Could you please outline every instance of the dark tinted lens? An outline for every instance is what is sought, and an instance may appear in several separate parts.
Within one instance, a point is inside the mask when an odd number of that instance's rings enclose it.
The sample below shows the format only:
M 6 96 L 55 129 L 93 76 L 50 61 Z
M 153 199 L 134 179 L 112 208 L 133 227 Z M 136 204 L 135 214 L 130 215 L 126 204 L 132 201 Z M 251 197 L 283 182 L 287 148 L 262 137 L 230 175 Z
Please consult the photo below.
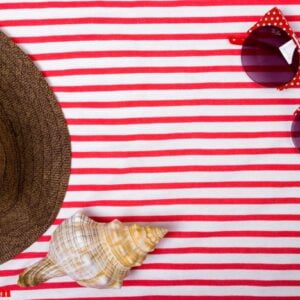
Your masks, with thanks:
M 300 151 L 300 111 L 297 110 L 294 114 L 294 119 L 292 124 L 291 133 L 293 142 L 296 148 Z
M 281 29 L 274 26 L 266 26 L 262 27 L 259 27 L 250 34 L 245 41 L 242 48 L 242 64 L 245 70 L 245 71 L 252 80 L 264 86 L 274 87 L 282 85 L 290 81 L 297 74 L 299 63 L 299 54 L 293 42 L 287 33 Z

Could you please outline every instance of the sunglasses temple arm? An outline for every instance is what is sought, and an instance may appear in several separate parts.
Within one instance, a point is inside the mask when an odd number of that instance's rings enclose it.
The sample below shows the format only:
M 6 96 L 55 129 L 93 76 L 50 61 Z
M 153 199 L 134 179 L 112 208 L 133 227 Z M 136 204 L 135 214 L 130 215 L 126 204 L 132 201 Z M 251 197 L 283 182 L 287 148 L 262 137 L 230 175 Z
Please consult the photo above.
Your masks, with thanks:
M 241 45 L 239 46 L 243 45 L 243 44 L 245 40 L 245 38 L 239 37 L 229 37 L 229 42 L 234 45 Z

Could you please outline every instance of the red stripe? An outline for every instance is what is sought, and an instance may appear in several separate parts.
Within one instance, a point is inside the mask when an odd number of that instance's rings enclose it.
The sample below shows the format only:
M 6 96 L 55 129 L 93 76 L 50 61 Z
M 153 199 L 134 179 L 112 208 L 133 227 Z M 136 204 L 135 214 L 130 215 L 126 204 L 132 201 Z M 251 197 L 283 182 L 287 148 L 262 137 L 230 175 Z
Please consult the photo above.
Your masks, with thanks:
M 141 18 L 130 18 L 126 17 L 118 18 L 90 17 L 82 18 L 60 18 L 42 19 L 4 20 L 0 20 L 0 26 L 12 27 L 13 26 L 30 26 L 53 25 L 78 24 L 151 24 L 194 23 L 228 23 L 237 22 L 255 22 L 262 16 L 256 15 L 258 16 L 252 15 L 254 16 L 219 16 L 197 17 L 159 17 L 149 18 L 145 17 Z M 285 15 L 288 21 L 300 21 L 300 15 Z
M 71 174 L 117 174 L 140 173 L 153 173 L 176 172 L 216 172 L 249 171 L 258 171 L 275 170 L 279 171 L 294 170 L 300 170 L 300 164 L 259 164 L 257 165 L 215 165 L 217 166 L 209 165 L 205 165 L 201 166 L 197 165 L 189 166 L 170 166 L 148 167 L 142 167 L 120 168 L 75 168 L 71 169 Z
M 194 23 L 206 23 L 249 22 L 255 22 L 262 17 L 258 15 L 256 16 L 251 16 L 211 16 L 205 17 L 157 17 L 129 18 L 125 17 L 119 18 L 89 17 L 83 18 L 63 18 L 43 19 L 5 20 L 0 20 L 0 26 L 29 26 L 52 25 L 77 24 L 151 24 Z M 286 15 L 287 21 L 300 21 L 300 15 Z
M 239 72 L 243 71 L 243 66 L 177 66 L 174 67 L 131 67 L 109 68 L 92 68 L 84 69 L 86 68 L 78 69 L 49 70 L 42 72 L 44 76 L 48 77 L 63 76 L 81 75 L 110 74 L 120 74 L 143 73 L 170 73 L 187 72 L 191 73 L 198 72 Z
M 206 232 L 196 232 L 170 231 L 164 238 L 205 238 L 228 237 L 272 237 L 277 238 L 292 237 L 296 238 L 300 237 L 300 231 L 228 231 Z M 43 235 L 36 241 L 41 242 L 48 242 L 51 240 L 51 236 Z
M 283 147 L 281 148 L 261 148 L 239 149 L 181 149 L 159 150 L 133 151 L 122 151 L 100 152 L 73 152 L 72 155 L 73 158 L 110 158 L 133 157 L 146 157 L 169 156 L 196 155 L 248 155 L 271 154 L 300 154 L 294 147 L 291 148 Z
M 243 38 L 247 35 L 242 32 L 232 32 L 230 33 L 220 33 L 182 34 L 94 34 L 58 35 L 36 36 L 16 37 L 12 37 L 12 40 L 16 43 L 20 43 L 24 44 L 31 43 L 40 43 L 59 42 L 82 41 L 100 41 L 123 40 L 134 41 L 152 40 L 156 41 L 165 40 L 172 40 L 176 41 L 181 40 L 216 40 L 223 39 L 228 40 L 229 36 L 235 36 Z M 299 35 L 299 32 L 294 32 L 298 35 Z M 256 69 L 260 70 L 257 66 Z
M 274 248 L 266 247 L 208 247 L 187 247 L 183 248 L 156 248 L 150 255 L 178 254 L 208 254 L 206 253 L 213 254 L 285 254 L 300 254 L 300 248 L 288 247 L 272 247 Z M 13 258 L 16 259 L 21 259 L 40 258 L 44 258 L 47 253 L 45 252 L 26 252 L 18 255 Z
M 47 254 L 47 252 L 24 252 L 22 253 L 21 253 L 15 256 L 13 259 L 23 259 L 40 258 L 44 258 Z
M 112 18 L 97 17 L 75 18 L 40 19 L 8 20 L 0 20 L 0 26 L 28 26 L 53 25 L 76 24 L 152 24 L 193 23 L 216 23 L 251 22 L 255 22 L 262 17 L 260 15 L 244 16 L 239 16 L 233 15 L 231 16 L 217 16 L 195 17 L 150 17 L 136 18 L 132 17 Z M 291 22 L 300 21 L 300 15 L 285 15 L 286 19 Z
M 149 296 L 130 296 L 126 297 L 122 296 L 118 297 L 95 297 L 73 298 L 75 297 L 69 298 L 56 298 L 38 299 L 41 300 L 68 300 L 66 299 L 73 300 L 136 300 L 134 299 L 141 300 L 175 300 L 173 299 L 180 300 L 299 300 L 299 296 L 236 296 L 232 295 L 228 296 L 182 296 L 154 295 Z
M 193 264 L 187 263 L 146 263 L 135 269 L 160 269 L 164 270 L 168 269 L 173 270 L 228 270 L 226 269 L 239 270 L 287 270 L 285 271 L 294 270 L 300 270 L 300 264 L 270 264 L 256 263 L 258 264 L 252 263 L 213 263 L 215 264 L 209 263 L 197 263 Z
M 42 19 L 4 20 L 0 20 L 0 26 L 29 26 L 52 25 L 79 24 L 155 24 L 190 23 L 214 23 L 237 22 L 254 22 L 258 20 L 261 16 L 218 16 L 214 17 L 158 17 L 150 18 L 152 17 L 132 18 L 125 17 L 119 18 L 115 17 L 115 18 L 94 17 L 78 18 L 64 18 Z M 291 16 L 285 16 L 290 21 L 300 21 L 300 16 L 296 15 Z
M 233 280 L 229 279 L 225 280 L 215 280 L 211 279 L 207 280 L 199 279 L 173 280 L 163 280 L 124 280 L 123 286 L 183 286 L 300 286 L 300 280 L 242 280 L 244 279 L 237 280 Z M 17 285 L 9 285 L 2 287 L 12 290 L 28 290 L 47 289 L 70 288 L 75 288 L 81 286 L 75 282 L 48 282 L 46 283 L 42 283 L 35 287 L 30 287 L 22 288 Z
M 52 86 L 52 90 L 56 92 L 84 92 L 107 91 L 111 91 L 134 90 L 176 90 L 181 89 L 208 89 L 212 88 L 216 89 L 218 88 L 223 89 L 252 88 L 263 88 L 254 82 L 208 82 L 206 83 L 178 83 L 146 84 L 125 84 L 103 85 L 95 85 L 73 86 Z
M 229 35 L 232 36 L 244 37 L 247 35 L 242 32 L 232 32 L 230 33 L 208 33 L 170 34 L 78 34 L 58 35 L 36 36 L 16 37 L 12 37 L 12 40 L 16 43 L 41 43 L 58 42 L 81 41 L 99 41 L 122 40 L 142 40 L 140 41 L 147 40 L 205 40 L 228 39 Z M 299 32 L 295 32 L 295 33 L 299 35 Z
M 201 40 L 224 39 L 228 39 L 228 33 L 204 33 L 200 34 L 88 34 L 66 35 L 35 36 L 17 37 L 12 38 L 15 43 L 42 43 L 57 42 L 80 41 L 92 41 L 123 40 Z M 231 36 L 241 36 L 243 33 L 230 33 Z
M 208 254 L 264 254 L 300 254 L 300 248 L 293 248 L 289 247 L 285 248 L 274 247 L 276 248 L 256 247 L 200 247 L 187 247 L 185 248 L 168 248 L 156 249 L 152 254 L 162 255 L 163 254 Z
M 72 52 L 52 53 L 34 54 L 29 56 L 34 60 L 56 60 L 61 59 L 84 58 L 112 57 L 174 57 L 197 56 L 209 56 L 232 55 L 240 55 L 241 51 L 240 49 L 219 49 L 215 50 L 157 50 L 145 51 L 139 50 L 101 51 L 82 51 Z
M 160 117 L 151 117 L 129 118 L 85 118 L 87 119 L 71 118 L 67 119 L 68 125 L 118 125 L 141 124 L 164 123 L 181 123 L 204 122 L 265 122 L 288 121 L 292 121 L 294 117 L 291 113 L 291 115 L 261 115 L 263 116 L 255 115 L 247 115 L 217 116 L 182 116 Z
M 70 201 L 62 203 L 62 207 L 67 208 L 102 206 L 136 206 L 159 205 L 223 205 L 237 205 L 268 204 L 300 204 L 300 198 L 293 197 L 295 198 L 187 198 L 165 199 L 136 200 L 104 200 L 82 201 Z
M 51 8 L 70 8 L 93 7 L 170 7 L 193 6 L 208 6 L 227 5 L 225 6 L 234 5 L 281 5 L 283 0 L 265 0 L 263 3 L 259 0 L 247 0 L 242 2 L 239 0 L 217 0 L 213 1 L 207 0 L 195 1 L 184 0 L 178 1 L 76 1 L 34 2 L 12 3 L 0 3 L 0 9 L 28 9 Z M 285 0 L 284 5 L 298 4 L 298 0 Z
M 20 274 L 24 269 L 23 267 L 22 269 L 8 270 L 0 270 L 0 278 L 6 276 L 15 276 Z
M 300 181 L 228 181 L 226 182 L 181 182 L 159 183 L 142 183 L 122 184 L 98 185 L 94 184 L 86 185 L 69 185 L 68 191 L 100 191 L 123 190 L 134 190 L 157 189 L 176 189 L 199 188 L 275 188 L 300 187 Z
M 300 98 L 278 98 L 270 99 L 266 98 L 262 99 L 250 99 L 245 98 L 243 99 L 196 99 L 174 100 L 152 100 L 144 101 L 146 100 L 130 101 L 102 102 L 60 102 L 61 107 L 66 108 L 112 108 L 135 107 L 144 107 L 177 106 L 187 106 L 210 105 L 262 105 L 300 105 Z
M 41 236 L 37 239 L 37 242 L 49 242 L 51 240 L 51 236 L 45 235 Z
M 269 237 L 273 238 L 296 237 L 300 237 L 300 231 L 260 231 L 248 230 L 246 231 L 227 231 L 205 232 L 190 232 L 174 231 L 168 232 L 167 236 L 165 237 L 170 238 L 205 238 L 228 237 Z
M 261 88 L 263 87 L 254 82 L 206 82 L 204 83 L 180 83 L 144 84 L 125 84 L 103 85 L 99 85 L 67 86 L 52 86 L 52 90 L 56 92 L 84 92 L 107 91 L 111 91 L 134 90 L 165 90 L 200 89 L 208 89 L 212 88 L 217 89 L 217 88 L 224 89 L 250 88 Z
M 108 74 L 121 74 L 144 73 L 171 73 L 186 72 L 190 73 L 203 72 L 244 72 L 243 66 L 176 66 L 174 67 L 130 67 L 110 68 L 106 68 L 74 69 L 52 70 L 42 72 L 44 76 L 48 77 L 63 76 L 83 75 Z M 257 72 L 275 71 L 279 69 L 278 67 L 265 67 L 253 66 L 253 70 Z M 252 69 L 248 65 L 247 69 Z M 282 66 L 279 70 L 282 71 Z
M 294 214 L 279 214 L 275 215 L 267 214 L 260 214 L 252 215 L 247 215 L 167 215 L 145 216 L 116 216 L 92 217 L 95 221 L 102 222 L 110 222 L 115 219 L 117 219 L 123 222 L 172 222 L 189 221 L 212 222 L 221 222 L 244 221 L 300 221 L 300 215 Z M 53 225 L 58 225 L 62 223 L 65 219 L 56 219 L 53 223 Z
M 189 285 L 204 286 L 300 286 L 300 280 L 242 280 L 244 279 L 234 280 L 230 279 L 224 280 L 215 280 L 211 279 L 207 280 L 199 279 L 187 279 L 185 280 L 140 280 L 124 281 L 124 286 L 146 286 L 150 285 L 161 286 L 174 286 L 172 285 L 181 286 Z
M 91 141 L 107 141 L 105 142 L 114 141 L 122 141 L 145 140 L 157 140 L 180 139 L 213 139 L 217 138 L 224 139 L 259 138 L 273 138 L 278 137 L 283 138 L 290 137 L 291 133 L 288 131 L 273 131 L 268 132 L 194 132 L 180 133 L 146 134 L 117 135 L 72 135 L 70 140 L 79 142 L 80 141 L 84 142 Z

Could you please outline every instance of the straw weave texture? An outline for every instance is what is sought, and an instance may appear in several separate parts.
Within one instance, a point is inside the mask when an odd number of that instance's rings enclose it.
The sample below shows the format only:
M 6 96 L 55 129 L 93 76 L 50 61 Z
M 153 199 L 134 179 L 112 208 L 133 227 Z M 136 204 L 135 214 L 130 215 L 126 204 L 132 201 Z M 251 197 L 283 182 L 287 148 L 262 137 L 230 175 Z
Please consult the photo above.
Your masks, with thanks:
M 0 61 L 0 159 L 1 163 L 0 168 L 1 181 L 0 194 L 0 264 L 12 258 L 33 243 L 51 224 L 58 212 L 60 205 L 63 200 L 68 183 L 70 166 L 70 144 L 67 126 L 60 108 L 52 92 L 38 70 L 26 55 L 4 34 L 0 32 L 0 46 L 1 50 Z

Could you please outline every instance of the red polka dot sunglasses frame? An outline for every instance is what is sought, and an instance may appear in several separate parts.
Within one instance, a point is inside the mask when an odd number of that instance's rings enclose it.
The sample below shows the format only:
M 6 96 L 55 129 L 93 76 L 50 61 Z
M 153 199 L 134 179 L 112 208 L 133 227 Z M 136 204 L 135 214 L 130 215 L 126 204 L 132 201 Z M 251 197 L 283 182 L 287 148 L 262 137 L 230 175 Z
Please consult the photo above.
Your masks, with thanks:
M 276 6 L 268 12 L 255 24 L 247 32 L 247 37 L 229 37 L 229 41 L 233 44 L 242 46 L 241 53 L 241 59 L 243 67 L 246 73 L 252 80 L 260 85 L 267 87 L 275 87 L 281 90 L 294 87 L 300 87 L 300 44 L 297 37 L 280 10 Z M 291 136 L 294 144 L 298 151 L 300 151 L 300 108 L 295 111 L 291 129 Z

